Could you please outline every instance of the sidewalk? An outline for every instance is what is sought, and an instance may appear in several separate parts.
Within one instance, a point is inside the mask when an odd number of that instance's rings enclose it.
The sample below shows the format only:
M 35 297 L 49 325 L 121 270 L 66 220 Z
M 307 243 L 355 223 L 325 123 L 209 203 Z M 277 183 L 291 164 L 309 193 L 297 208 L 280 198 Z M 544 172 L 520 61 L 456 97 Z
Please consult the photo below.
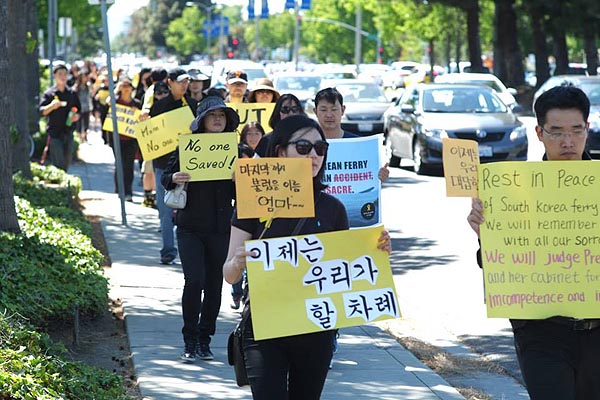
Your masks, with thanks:
M 84 161 L 73 164 L 68 172 L 81 178 L 84 187 L 79 197 L 89 200 L 87 213 L 100 216 L 112 263 L 111 273 L 111 297 L 122 299 L 127 331 L 136 374 L 143 398 L 151 400 L 192 399 L 252 399 L 249 387 L 240 388 L 236 385 L 232 367 L 227 364 L 226 346 L 228 336 L 236 324 L 240 314 L 230 308 L 230 285 L 224 282 L 222 305 L 211 347 L 215 355 L 215 361 L 198 361 L 193 364 L 185 364 L 178 359 L 183 347 L 181 331 L 182 322 L 180 303 L 183 281 L 180 265 L 167 266 L 159 264 L 160 235 L 158 231 L 157 211 L 140 206 L 143 197 L 138 174 L 134 181 L 134 203 L 126 203 L 127 226 L 122 225 L 120 201 L 114 191 L 113 173 L 114 161 L 111 149 L 104 145 L 100 137 L 92 134 L 89 138 L 90 143 L 81 145 L 80 156 Z M 339 349 L 327 379 L 322 398 L 326 400 L 351 399 L 378 399 L 383 400 L 412 399 L 417 400 L 464 399 L 457 391 L 400 345 L 390 336 L 375 325 L 360 326 L 340 330 Z

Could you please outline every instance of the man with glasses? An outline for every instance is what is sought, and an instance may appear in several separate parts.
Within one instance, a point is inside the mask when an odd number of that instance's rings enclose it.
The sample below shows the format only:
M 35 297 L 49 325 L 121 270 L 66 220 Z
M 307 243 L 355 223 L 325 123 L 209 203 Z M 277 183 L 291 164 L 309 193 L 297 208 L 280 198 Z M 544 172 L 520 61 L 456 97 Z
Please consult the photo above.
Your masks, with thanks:
M 516 352 L 520 367 L 527 389 L 532 400 L 564 399 L 575 400 L 600 399 L 600 375 L 598 371 L 600 364 L 600 319 L 576 319 L 558 315 L 547 319 L 531 320 L 510 319 L 513 330 Z M 582 90 L 572 86 L 559 86 L 551 89 L 541 95 L 535 103 L 534 108 L 537 120 L 536 132 L 545 149 L 543 160 L 558 161 L 583 160 L 591 160 L 590 156 L 584 151 L 589 127 L 588 119 L 590 108 L 590 101 Z M 472 209 L 467 219 L 471 227 L 479 237 L 480 226 L 483 222 L 483 205 L 480 199 L 475 198 L 472 202 Z M 477 254 L 478 265 L 482 267 L 481 248 Z
M 153 160 L 153 166 L 157 191 L 156 196 L 156 203 L 159 213 L 160 226 L 162 237 L 162 247 L 160 251 L 160 263 L 167 265 L 173 264 L 177 256 L 177 251 L 174 241 L 174 235 L 173 210 L 168 207 L 164 204 L 164 190 L 161 184 L 161 178 L 167 165 L 172 153 L 167 154 Z M 168 84 L 170 93 L 165 98 L 155 101 L 150 109 L 149 116 L 153 117 L 181 107 L 191 107 L 193 114 L 195 111 L 184 97 L 188 88 L 190 77 L 185 70 L 178 68 L 173 68 L 168 73 Z

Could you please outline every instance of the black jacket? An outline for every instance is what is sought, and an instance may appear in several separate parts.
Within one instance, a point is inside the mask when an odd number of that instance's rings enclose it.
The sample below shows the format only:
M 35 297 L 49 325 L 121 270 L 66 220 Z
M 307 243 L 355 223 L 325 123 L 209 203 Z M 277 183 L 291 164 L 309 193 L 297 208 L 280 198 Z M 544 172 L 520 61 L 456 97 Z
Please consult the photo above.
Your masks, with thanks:
M 213 181 L 207 181 L 189 182 L 187 186 L 187 202 L 185 208 L 176 211 L 175 223 L 179 227 L 201 233 L 229 233 L 230 229 L 233 210 L 233 201 L 235 197 L 235 188 L 232 180 L 217 180 Z M 172 181 L 172 174 L 180 171 L 179 164 L 179 150 L 172 153 L 161 180 L 161 183 L 166 190 L 171 190 L 177 186 Z

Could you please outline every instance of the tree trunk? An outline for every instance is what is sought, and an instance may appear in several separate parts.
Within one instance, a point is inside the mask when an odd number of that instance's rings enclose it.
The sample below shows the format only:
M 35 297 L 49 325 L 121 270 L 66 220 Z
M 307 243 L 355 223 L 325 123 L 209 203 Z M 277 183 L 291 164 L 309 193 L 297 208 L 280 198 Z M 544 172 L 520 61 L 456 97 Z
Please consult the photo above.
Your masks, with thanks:
M 14 85 L 14 91 L 12 96 L 14 107 L 14 118 L 11 122 L 11 126 L 15 127 L 18 134 L 17 138 L 11 142 L 13 154 L 12 166 L 13 170 L 22 171 L 26 177 L 31 177 L 31 173 L 29 163 L 29 146 L 28 115 L 27 85 L 26 64 L 26 53 L 25 49 L 26 33 L 26 25 L 22 18 L 10 18 L 7 25 L 8 33 L 9 58 L 11 65 L 10 77 L 11 85 Z M 15 16 L 22 16 L 27 14 L 26 2 L 22 0 L 8 0 L 8 15 Z
M 11 112 L 12 95 L 10 79 L 6 79 L 3 85 L 0 85 L 0 123 L 0 160 L 0 200 L 0 231 L 19 232 L 20 230 L 16 213 L 14 199 L 14 189 L 12 181 L 12 173 L 10 143 L 10 125 L 12 121 Z M 0 76 L 10 76 L 9 57 L 7 43 L 7 33 L 8 29 L 0 29 Z M 17 15 L 8 15 L 8 3 L 0 0 L 0 26 L 9 27 L 9 19 L 18 20 Z
M 553 10 L 551 16 L 550 14 L 551 33 L 553 41 L 553 52 L 554 54 L 556 67 L 553 75 L 568 74 L 568 63 L 569 63 L 565 29 L 565 22 L 563 19 L 562 15 L 564 15 L 564 7 L 562 2 L 553 3 Z
M 515 87 L 522 86 L 525 82 L 525 73 L 522 54 L 516 33 L 518 32 L 517 23 L 517 18 L 514 6 L 515 0 L 500 0 L 504 4 L 501 22 L 505 25 L 503 33 L 505 36 L 503 41 L 505 61 L 506 74 L 504 82 L 510 86 Z
M 30 47 L 26 57 L 26 74 L 28 110 L 28 132 L 32 134 L 39 131 L 39 122 L 40 116 L 38 109 L 40 90 L 40 82 L 39 80 L 40 72 L 38 59 L 39 55 L 39 47 L 40 43 L 37 42 L 37 34 L 38 30 L 37 19 L 37 9 L 35 0 L 26 0 L 26 19 L 27 17 L 26 25 L 28 34 L 32 34 L 29 40 L 35 40 L 35 46 Z
M 507 27 L 504 20 L 506 12 L 506 6 L 507 0 L 495 0 L 494 25 L 493 36 L 494 68 L 493 72 L 501 81 L 506 82 L 507 74 L 506 61 L 507 61 L 505 52 L 507 36 Z
M 535 5 L 531 4 L 528 8 L 532 32 L 535 58 L 536 74 L 536 88 L 539 88 L 549 77 L 548 51 L 546 41 L 546 36 L 542 21 L 543 15 L 542 11 Z
M 461 40 L 462 38 L 462 33 L 460 27 L 461 26 L 457 26 L 456 33 L 455 54 L 456 54 L 455 58 L 456 62 L 456 73 L 460 72 L 459 66 L 459 62 L 461 61 L 462 56 L 461 52 L 462 44 Z
M 586 57 L 587 69 L 589 75 L 597 75 L 598 61 L 598 48 L 596 44 L 596 35 L 595 30 L 589 29 L 584 30 L 584 48 Z
M 478 0 L 472 0 L 466 9 L 467 15 L 467 36 L 469 48 L 469 56 L 471 64 L 471 72 L 484 72 L 481 57 L 481 48 L 479 32 L 479 4 Z

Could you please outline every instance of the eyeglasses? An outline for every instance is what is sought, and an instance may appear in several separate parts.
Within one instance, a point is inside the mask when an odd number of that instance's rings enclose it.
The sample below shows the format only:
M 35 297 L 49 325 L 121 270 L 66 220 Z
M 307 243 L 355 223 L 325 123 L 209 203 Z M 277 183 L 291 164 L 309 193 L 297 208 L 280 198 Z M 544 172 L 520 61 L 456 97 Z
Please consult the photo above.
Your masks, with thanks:
M 322 140 L 314 142 L 314 144 L 309 141 L 305 139 L 300 139 L 296 141 L 291 141 L 287 144 L 291 145 L 295 145 L 295 148 L 298 154 L 302 155 L 306 155 L 310 153 L 310 151 L 314 148 L 317 155 L 320 156 L 324 156 L 326 153 L 329 145 L 330 144 Z
M 159 91 L 155 91 L 155 94 L 160 95 L 164 95 L 169 93 L 169 90 L 161 90 Z
M 542 132 L 548 136 L 552 140 L 559 140 L 564 138 L 570 134 L 573 138 L 581 138 L 586 135 L 588 130 L 587 126 L 580 127 L 576 127 L 573 131 L 569 132 L 553 131 L 547 131 L 544 127 L 540 126 Z
M 280 110 L 280 112 L 284 114 L 288 114 L 291 112 L 295 114 L 299 113 L 301 112 L 301 108 L 297 106 L 282 106 Z
M 256 94 L 268 94 L 266 95 L 273 93 L 271 90 L 265 89 L 260 89 L 255 91 Z

